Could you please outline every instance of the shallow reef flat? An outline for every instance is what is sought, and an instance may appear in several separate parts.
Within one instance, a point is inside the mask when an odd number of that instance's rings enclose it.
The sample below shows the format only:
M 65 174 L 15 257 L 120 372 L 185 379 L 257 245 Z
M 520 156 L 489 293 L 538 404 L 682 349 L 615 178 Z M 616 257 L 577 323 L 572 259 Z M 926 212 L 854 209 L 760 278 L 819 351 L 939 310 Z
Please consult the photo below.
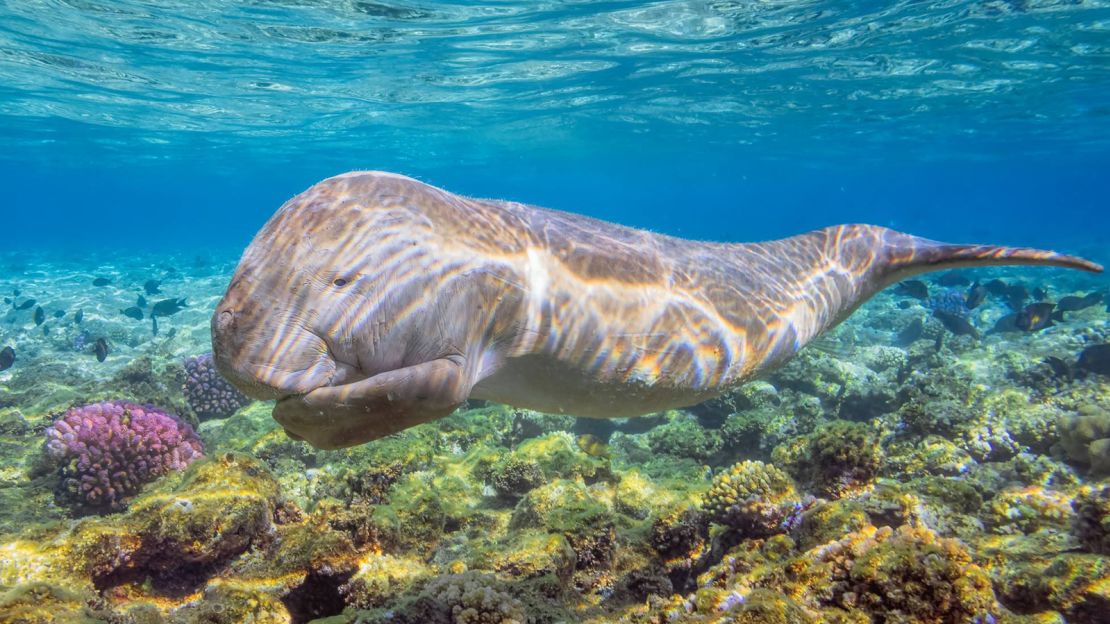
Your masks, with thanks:
M 1110 366 L 1110 319 L 1104 297 L 1105 279 L 1056 271 L 998 270 L 945 274 L 884 292 L 779 371 L 704 405 L 634 419 L 588 420 L 474 402 L 448 418 L 354 448 L 324 452 L 288 438 L 270 417 L 271 404 L 247 402 L 218 380 L 207 358 L 209 316 L 234 266 L 232 254 L 67 257 L 0 255 L 0 348 L 12 346 L 15 359 L 0 374 L 0 623 L 202 624 L 265 623 L 369 624 L 824 622 L 1021 623 L 1110 622 Z M 1051 321 L 1019 328 L 1003 320 L 1043 301 L 1056 304 Z

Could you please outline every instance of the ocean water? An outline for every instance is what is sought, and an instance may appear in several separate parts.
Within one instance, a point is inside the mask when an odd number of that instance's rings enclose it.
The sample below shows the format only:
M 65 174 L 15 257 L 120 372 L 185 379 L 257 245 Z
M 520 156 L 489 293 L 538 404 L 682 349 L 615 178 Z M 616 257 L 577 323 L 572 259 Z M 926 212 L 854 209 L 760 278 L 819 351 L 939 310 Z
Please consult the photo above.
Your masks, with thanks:
M 1110 621 L 1110 407 L 1108 285 L 1105 276 L 1040 267 L 981 269 L 923 276 L 924 298 L 888 289 L 788 366 L 707 405 L 622 421 L 576 419 L 474 401 L 452 417 L 344 451 L 319 451 L 285 436 L 262 401 L 212 417 L 190 400 L 189 385 L 221 385 L 185 364 L 211 350 L 209 321 L 244 249 L 279 205 L 322 179 L 351 170 L 394 171 L 462 195 L 556 208 L 678 237 L 726 242 L 770 240 L 838 223 L 870 223 L 944 241 L 1040 247 L 1110 263 L 1110 4 L 1101 1 L 1011 0 L 867 3 L 831 0 L 486 2 L 19 0 L 0 3 L 0 305 L 0 346 L 14 352 L 0 376 L 0 622 L 309 622 L 630 622 L 789 621 L 867 622 Z M 89 503 L 78 460 L 44 444 L 67 409 L 107 401 L 153 405 L 195 431 L 205 458 L 137 469 L 134 458 L 98 468 L 114 488 L 111 503 Z M 1027 325 L 1036 303 L 1055 304 L 1055 320 Z M 973 306 L 973 285 L 1002 283 Z

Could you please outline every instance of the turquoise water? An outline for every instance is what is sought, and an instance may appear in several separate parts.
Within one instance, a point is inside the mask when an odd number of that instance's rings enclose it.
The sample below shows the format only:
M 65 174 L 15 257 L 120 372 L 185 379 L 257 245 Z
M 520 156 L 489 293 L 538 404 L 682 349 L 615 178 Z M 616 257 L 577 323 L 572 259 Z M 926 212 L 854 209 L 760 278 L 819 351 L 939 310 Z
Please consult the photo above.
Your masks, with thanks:
M 548 206 L 690 239 L 762 241 L 839 223 L 869 222 L 940 240 L 1045 247 L 1110 264 L 1110 3 L 1105 0 L 861 1 L 828 0 L 380 2 L 356 0 L 0 0 L 0 298 L 0 408 L 0 623 L 351 624 L 822 622 L 1110 623 L 1110 295 L 1105 275 L 1028 266 L 964 270 L 885 290 L 784 367 L 706 404 L 627 420 L 588 420 L 472 401 L 449 417 L 345 450 L 322 451 L 288 437 L 270 416 L 273 404 L 225 394 L 213 400 L 194 369 L 212 347 L 210 320 L 250 239 L 282 203 L 324 178 L 360 168 L 398 172 L 459 194 Z M 135 401 L 181 417 L 205 455 L 93 505 L 75 485 L 78 461 L 51 456 L 68 441 L 57 422 L 105 401 Z M 1038 304 L 1067 308 L 1024 329 L 1015 317 Z M 121 450 L 122 463 L 101 475 L 107 481 L 147 470 Z M 98 420 L 87 434 L 108 448 L 121 438 Z M 151 320 L 155 304 L 174 310 Z
M 991 237 L 1028 243 L 1089 237 L 1102 209 L 1110 120 L 1107 32 L 1110 10 L 1101 2 L 504 2 L 487 3 L 259 2 L 27 2 L 5 2 L 0 29 L 0 126 L 7 221 L 20 246 L 64 241 L 94 248 L 109 239 L 161 246 L 204 244 L 241 245 L 282 201 L 324 176 L 359 168 L 396 170 L 460 193 L 511 199 L 572 210 L 690 237 L 758 239 L 836 222 L 871 221 L 959 239 Z

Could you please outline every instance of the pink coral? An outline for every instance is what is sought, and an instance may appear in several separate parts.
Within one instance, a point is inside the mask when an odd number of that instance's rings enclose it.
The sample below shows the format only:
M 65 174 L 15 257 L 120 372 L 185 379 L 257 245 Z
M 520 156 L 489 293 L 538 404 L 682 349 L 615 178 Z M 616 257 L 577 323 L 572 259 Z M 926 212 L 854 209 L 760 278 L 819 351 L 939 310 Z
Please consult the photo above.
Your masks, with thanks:
M 72 505 L 82 511 L 95 512 L 111 511 L 122 508 L 127 498 L 135 494 L 146 484 L 169 472 L 183 469 L 202 455 L 202 444 L 192 428 L 177 417 L 152 406 L 140 405 L 122 401 L 111 401 L 70 408 L 46 430 L 46 454 L 56 467 L 62 481 L 56 495 L 60 503 Z

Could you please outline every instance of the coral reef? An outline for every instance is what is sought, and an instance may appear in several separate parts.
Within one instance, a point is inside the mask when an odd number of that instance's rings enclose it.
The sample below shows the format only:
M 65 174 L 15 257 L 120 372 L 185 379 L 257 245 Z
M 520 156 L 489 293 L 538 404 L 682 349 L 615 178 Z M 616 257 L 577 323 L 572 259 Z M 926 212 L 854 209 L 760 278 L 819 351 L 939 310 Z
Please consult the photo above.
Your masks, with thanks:
M 1110 556 L 1110 480 L 1106 480 L 1100 483 L 1085 487 L 1080 493 L 1074 503 L 1076 535 L 1082 545 L 1089 551 L 1100 554 Z
M 186 376 L 182 391 L 190 408 L 200 421 L 228 417 L 252 401 L 221 376 L 214 364 L 211 353 L 205 353 L 187 358 L 184 362 Z
M 213 372 L 208 357 L 182 359 L 207 347 L 207 313 L 186 308 L 155 339 L 121 330 L 90 306 L 83 326 L 57 324 L 50 336 L 21 347 L 18 365 L 0 374 L 0 622 L 383 624 L 490 622 L 633 624 L 729 622 L 928 623 L 1099 622 L 1110 612 L 1110 382 L 1075 363 L 1086 348 L 1108 342 L 1102 307 L 1073 311 L 1049 331 L 953 336 L 916 300 L 883 294 L 780 370 L 700 406 L 631 419 L 578 419 L 474 401 L 447 418 L 356 447 L 326 452 L 287 437 L 264 401 L 242 406 L 224 394 L 192 402 L 186 375 Z M 103 334 L 114 349 L 107 359 L 59 357 L 55 351 Z M 992 296 L 966 316 L 982 330 L 1010 311 Z M 112 402 L 69 410 L 96 418 L 53 421 L 70 406 Z M 195 435 L 172 413 L 200 419 Z
M 796 491 L 793 481 L 785 472 L 771 465 L 758 461 L 745 461 L 735 465 L 715 478 L 705 497 L 704 508 L 710 520 L 735 530 L 745 537 L 763 537 L 789 531 L 798 521 L 808 501 Z
M 176 417 L 155 408 L 122 401 L 113 401 L 72 408 L 60 416 L 46 431 L 45 453 L 59 476 L 58 499 L 88 513 L 117 510 L 144 485 L 169 472 L 183 469 L 202 454 L 202 444 L 191 427 Z

